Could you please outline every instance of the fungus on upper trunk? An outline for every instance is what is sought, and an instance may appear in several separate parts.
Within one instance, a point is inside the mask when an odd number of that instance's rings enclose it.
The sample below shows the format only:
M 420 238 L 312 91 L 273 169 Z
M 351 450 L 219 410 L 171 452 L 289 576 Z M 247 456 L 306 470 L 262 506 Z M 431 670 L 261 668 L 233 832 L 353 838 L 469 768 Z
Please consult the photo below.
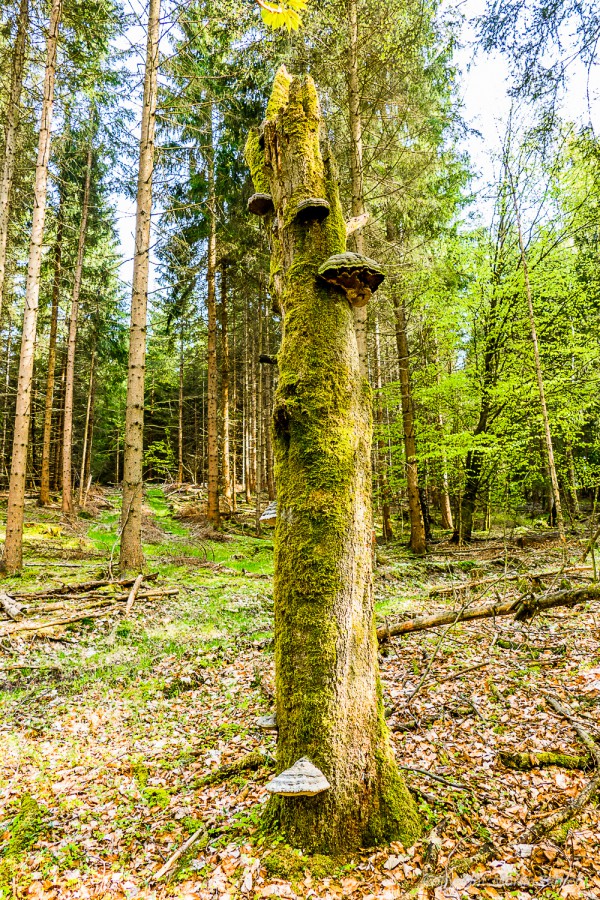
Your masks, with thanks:
M 332 255 L 318 270 L 318 275 L 322 280 L 343 290 L 352 307 L 360 307 L 365 306 L 383 281 L 385 277 L 383 270 L 379 264 L 365 256 L 350 252 Z

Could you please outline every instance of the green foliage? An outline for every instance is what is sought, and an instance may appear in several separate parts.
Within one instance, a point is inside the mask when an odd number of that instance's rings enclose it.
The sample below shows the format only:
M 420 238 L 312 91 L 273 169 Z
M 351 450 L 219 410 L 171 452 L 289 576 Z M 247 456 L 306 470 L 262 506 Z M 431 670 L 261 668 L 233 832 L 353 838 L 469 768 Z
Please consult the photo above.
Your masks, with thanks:
M 268 27 L 274 29 L 280 29 L 284 28 L 290 31 L 298 29 L 303 24 L 299 14 L 306 9 L 308 0 L 257 0 L 260 7 L 263 20 Z

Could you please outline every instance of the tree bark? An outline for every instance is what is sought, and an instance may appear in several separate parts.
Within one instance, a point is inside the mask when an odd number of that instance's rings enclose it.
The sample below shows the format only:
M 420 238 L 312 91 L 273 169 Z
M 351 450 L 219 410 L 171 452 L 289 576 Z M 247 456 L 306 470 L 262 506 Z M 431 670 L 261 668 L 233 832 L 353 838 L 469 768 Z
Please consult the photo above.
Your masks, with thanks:
M 29 0 L 21 0 L 17 22 L 17 31 L 12 58 L 11 81 L 6 112 L 6 118 L 2 173 L 0 179 L 0 315 L 2 311 L 6 266 L 6 259 L 10 212 L 11 189 L 13 180 L 20 106 L 25 64 L 27 35 L 29 23 Z
M 88 454 L 91 458 L 92 429 L 95 376 L 96 353 L 94 348 L 91 358 L 87 405 L 86 412 L 80 473 L 79 500 L 79 505 L 82 505 L 86 489 L 85 486 L 87 478 L 88 464 Z
M 177 481 L 180 485 L 183 481 L 183 411 L 184 389 L 184 316 L 182 312 L 180 323 L 180 342 L 179 387 L 178 410 L 178 468 Z
M 123 571 L 139 569 L 143 566 L 142 531 L 144 399 L 147 313 L 153 176 L 157 94 L 157 78 L 159 58 L 160 0 L 150 0 L 149 13 L 137 193 L 136 226 L 129 351 L 123 472 L 123 495 L 121 521 L 120 566 Z
M 72 491 L 72 456 L 73 434 L 73 403 L 75 372 L 75 361 L 79 308 L 79 302 L 83 273 L 83 268 L 87 230 L 93 153 L 92 146 L 92 138 L 90 134 L 90 142 L 87 155 L 77 254 L 72 295 L 68 337 L 64 416 L 63 447 L 62 514 L 68 516 L 73 515 L 74 509 Z
M 263 485 L 263 443 L 262 439 L 263 425 L 263 389 L 262 366 L 257 361 L 262 351 L 262 297 L 258 298 L 258 314 L 254 321 L 256 338 L 254 350 L 255 369 L 257 373 L 256 390 L 256 414 L 255 418 L 256 434 L 255 440 L 256 452 L 256 493 L 255 516 L 255 530 L 256 536 L 260 536 L 261 532 L 260 518 L 262 513 L 261 504 Z
M 418 482 L 418 469 L 416 455 L 416 445 L 414 429 L 414 416 L 410 378 L 410 360 L 406 328 L 406 314 L 404 302 L 394 296 L 393 302 L 395 313 L 395 328 L 398 353 L 402 403 L 402 413 L 406 466 L 407 492 L 411 527 L 410 548 L 416 554 L 423 555 L 427 550 L 424 521 L 420 501 Z
M 383 408 L 381 394 L 383 386 L 381 367 L 381 356 L 379 320 L 376 315 L 375 326 L 375 379 L 378 392 L 375 407 L 376 422 L 378 427 L 378 435 L 377 444 L 379 471 L 379 484 L 382 513 L 382 530 L 384 541 L 393 540 L 393 531 L 391 519 L 391 511 L 386 449 L 386 443 L 382 433 L 383 425 Z
M 32 224 L 25 298 L 25 305 L 17 390 L 17 398 L 7 516 L 5 545 L 0 568 L 8 574 L 13 574 L 19 571 L 22 565 L 22 543 L 25 489 L 31 406 L 31 395 L 39 302 L 39 297 L 50 149 L 59 24 L 62 10 L 62 0 L 52 0 L 48 36 L 43 98 L 36 167 Z
M 62 270 L 62 250 L 64 223 L 63 208 L 64 198 L 61 191 L 58 214 L 54 259 L 54 266 L 51 317 L 47 369 L 41 469 L 41 480 L 39 498 L 39 506 L 47 506 L 50 501 L 50 464 L 52 429 L 52 421 L 56 363 L 56 351 L 60 294 Z
M 268 496 L 270 503 L 276 499 L 276 492 L 274 472 L 273 444 L 272 435 L 273 389 L 273 365 L 263 365 L 263 429 L 265 448 L 265 471 Z M 265 338 L 266 348 L 269 353 L 271 349 L 270 344 L 269 311 L 265 317 Z
M 223 495 L 231 508 L 232 499 L 230 456 L 230 371 L 227 296 L 227 264 L 224 260 L 221 265 L 221 298 L 220 303 L 221 337 L 221 389 L 223 437 L 222 448 L 222 477 Z
M 379 685 L 372 585 L 371 440 L 372 436 L 371 396 L 361 375 L 352 313 L 345 296 L 316 277 L 319 265 L 331 255 L 345 251 L 346 237 L 333 163 L 327 153 L 324 166 L 319 144 L 320 111 L 313 79 L 291 78 L 283 67 L 277 74 L 264 125 L 264 151 L 256 131 L 249 136 L 246 152 L 257 192 L 269 187 L 276 211 L 271 264 L 279 276 L 273 283 L 284 313 L 274 420 L 278 513 L 275 534 L 275 654 L 278 733 L 277 766 L 279 773 L 306 755 L 325 775 L 331 788 L 311 798 L 273 797 L 268 808 L 268 820 L 277 825 L 288 841 L 307 850 L 333 853 L 398 838 L 410 847 L 420 830 L 416 810 L 395 763 L 386 726 Z M 310 197 L 326 197 L 332 210 L 324 222 L 298 221 L 291 213 L 298 201 Z
M 208 182 L 208 209 L 209 229 L 207 263 L 208 368 L 208 488 L 207 518 L 215 528 L 220 526 L 219 495 L 218 413 L 217 322 L 216 297 L 216 270 L 217 254 L 216 245 L 217 239 L 214 144 L 213 120 L 214 110 L 211 102 L 207 156 Z
M 349 37 L 347 67 L 347 81 L 350 136 L 350 167 L 352 191 L 352 216 L 357 217 L 365 213 L 364 194 L 363 148 L 363 128 L 361 110 L 361 100 L 358 59 L 359 41 L 358 0 L 347 0 L 347 18 Z M 367 305 L 353 310 L 361 374 L 366 377 L 368 372 L 367 349 Z M 360 230 L 354 234 L 354 244 L 357 253 L 362 255 L 364 251 L 364 236 Z

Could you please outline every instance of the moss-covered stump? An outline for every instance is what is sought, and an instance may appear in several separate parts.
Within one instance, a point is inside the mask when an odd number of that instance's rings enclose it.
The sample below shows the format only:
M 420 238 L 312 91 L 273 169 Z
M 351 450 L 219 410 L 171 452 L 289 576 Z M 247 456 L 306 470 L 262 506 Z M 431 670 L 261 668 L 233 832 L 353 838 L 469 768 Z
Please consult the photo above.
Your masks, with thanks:
M 289 843 L 306 851 L 333 854 L 398 838 L 410 846 L 420 831 L 415 807 L 395 764 L 384 717 L 378 674 L 372 584 L 371 443 L 371 397 L 367 382 L 361 378 L 351 306 L 343 292 L 318 278 L 319 267 L 331 256 L 345 252 L 345 227 L 338 195 L 335 168 L 328 149 L 321 153 L 319 104 L 313 80 L 290 77 L 283 67 L 277 74 L 265 123 L 248 139 L 247 156 L 256 190 L 271 193 L 275 212 L 267 223 L 272 234 L 271 289 L 284 314 L 283 341 L 279 356 L 279 378 L 274 417 L 278 511 L 275 538 L 275 643 L 278 738 L 277 772 L 283 771 L 305 756 L 325 774 L 331 789 L 313 797 L 272 797 L 267 819 L 282 831 Z M 328 201 L 329 216 L 307 220 L 294 214 L 300 203 L 314 197 Z

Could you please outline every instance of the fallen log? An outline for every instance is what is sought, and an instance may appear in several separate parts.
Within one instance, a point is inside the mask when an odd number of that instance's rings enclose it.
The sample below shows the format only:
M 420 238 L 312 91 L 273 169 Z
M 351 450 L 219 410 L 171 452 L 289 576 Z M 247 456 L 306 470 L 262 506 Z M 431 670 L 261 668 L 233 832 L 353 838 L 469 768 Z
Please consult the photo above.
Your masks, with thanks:
M 30 600 L 59 595 L 70 594 L 78 595 L 104 587 L 112 586 L 125 587 L 133 586 L 136 580 L 135 578 L 125 578 L 118 580 L 104 579 L 72 584 L 63 584 L 56 588 L 35 593 L 12 592 L 12 596 L 21 599 Z M 158 577 L 158 571 L 144 576 L 144 581 L 155 581 Z
M 540 752 L 526 751 L 499 751 L 499 758 L 505 767 L 521 771 L 528 771 L 534 768 L 541 768 L 549 766 L 556 766 L 572 770 L 584 770 L 594 767 L 594 759 L 589 756 L 576 756 L 558 751 L 544 751 Z
M 572 607 L 580 603 L 596 600 L 600 598 L 600 584 L 552 593 L 547 595 L 523 596 L 500 602 L 491 603 L 461 610 L 453 610 L 430 616 L 420 616 L 390 625 L 386 623 L 377 629 L 378 640 L 384 642 L 392 637 L 419 632 L 455 623 L 473 621 L 485 618 L 492 618 L 514 615 L 517 621 L 527 620 L 546 610 L 559 607 Z

